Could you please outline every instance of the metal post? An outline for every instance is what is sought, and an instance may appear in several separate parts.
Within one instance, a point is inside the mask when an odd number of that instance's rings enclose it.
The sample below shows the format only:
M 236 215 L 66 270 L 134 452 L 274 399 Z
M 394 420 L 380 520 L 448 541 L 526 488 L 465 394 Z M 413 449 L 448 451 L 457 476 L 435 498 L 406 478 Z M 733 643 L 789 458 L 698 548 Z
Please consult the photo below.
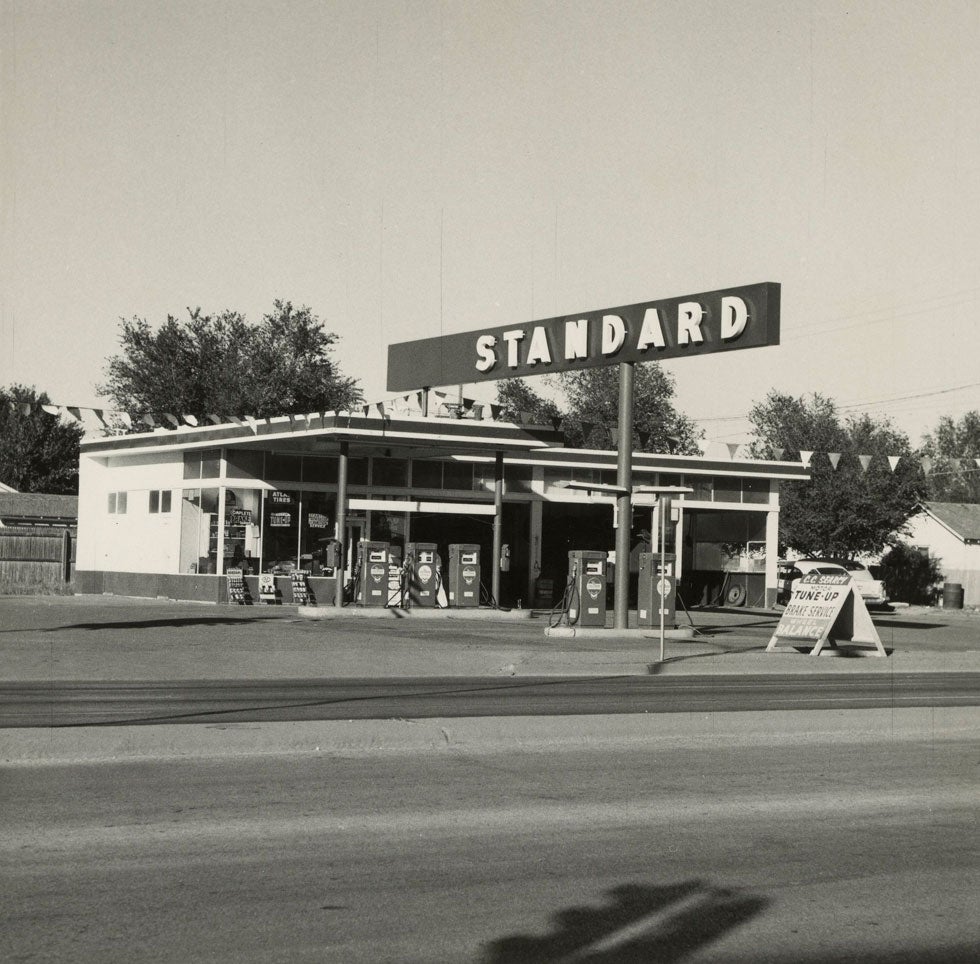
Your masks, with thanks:
M 338 476 L 336 526 L 336 534 L 341 546 L 340 553 L 339 566 L 335 573 L 335 596 L 334 605 L 338 607 L 343 606 L 344 582 L 344 573 L 346 562 L 346 532 L 348 497 L 347 489 L 348 479 L 349 443 L 344 441 L 340 443 L 340 454 L 338 462 Z
M 667 518 L 671 510 L 669 497 L 660 496 L 660 504 L 660 579 L 658 587 L 660 618 L 660 663 L 665 661 L 665 598 L 664 587 L 666 583 L 665 548 L 665 538 Z
M 503 453 L 498 451 L 495 455 L 494 488 L 494 509 L 492 563 L 492 583 L 491 588 L 493 606 L 500 606 L 500 583 L 501 579 L 500 562 L 502 547 L 503 519 Z
M 423 387 L 421 394 L 420 406 L 421 408 L 421 413 L 423 417 L 427 417 L 429 413 L 429 387 Z
M 616 564 L 614 587 L 614 628 L 627 629 L 628 623 L 630 532 L 631 526 L 632 452 L 634 376 L 634 362 L 620 363 L 620 383 L 617 470 L 617 486 L 624 494 L 617 495 L 617 527 L 615 537 Z

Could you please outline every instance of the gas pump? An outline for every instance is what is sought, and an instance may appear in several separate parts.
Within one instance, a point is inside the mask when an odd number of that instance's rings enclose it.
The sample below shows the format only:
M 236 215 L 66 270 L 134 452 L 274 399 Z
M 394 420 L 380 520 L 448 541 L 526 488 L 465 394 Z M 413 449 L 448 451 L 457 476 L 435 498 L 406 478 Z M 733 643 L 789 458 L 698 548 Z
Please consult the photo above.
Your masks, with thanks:
M 368 607 L 383 607 L 387 605 L 389 595 L 388 590 L 390 550 L 389 543 L 363 540 L 358 543 L 358 563 L 359 581 L 357 601 L 360 605 Z
M 639 556 L 638 599 L 638 624 L 642 627 L 659 627 L 663 608 L 664 626 L 675 629 L 676 623 L 675 613 L 676 599 L 675 553 L 664 553 L 664 563 L 661 567 L 661 553 L 641 552 Z
M 604 627 L 606 622 L 606 577 L 607 555 L 606 551 L 588 550 L 573 550 L 568 553 L 569 565 L 569 594 L 567 618 L 569 624 L 577 624 L 584 627 Z
M 405 564 L 408 599 L 411 605 L 421 607 L 436 607 L 436 597 L 439 581 L 440 564 L 438 558 L 438 546 L 432 543 L 407 543 L 405 549 Z
M 404 604 L 403 570 L 402 563 L 402 549 L 398 546 L 390 546 L 389 553 L 387 590 L 387 600 L 386 604 L 388 607 L 401 608 Z
M 450 607 L 478 607 L 480 600 L 481 570 L 480 565 L 480 546 L 473 544 L 452 544 L 449 546 L 448 601 Z

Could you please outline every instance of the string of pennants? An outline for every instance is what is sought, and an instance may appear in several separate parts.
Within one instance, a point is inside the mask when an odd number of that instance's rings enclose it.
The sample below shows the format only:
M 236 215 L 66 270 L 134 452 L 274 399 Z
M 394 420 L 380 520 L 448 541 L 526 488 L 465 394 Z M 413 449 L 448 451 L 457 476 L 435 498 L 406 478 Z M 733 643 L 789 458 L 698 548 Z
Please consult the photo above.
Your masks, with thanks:
M 950 466 L 954 469 L 965 469 L 972 470 L 974 466 L 980 469 L 980 457 L 967 457 L 963 458 L 918 456 L 914 455 L 886 455 L 890 469 L 893 473 L 901 460 L 917 462 L 927 476 L 938 466 Z M 826 456 L 833 471 L 837 471 L 845 452 L 822 452 L 807 450 L 799 450 L 799 460 L 804 467 L 810 467 L 815 456 Z M 857 454 L 856 457 L 861 467 L 862 473 L 867 471 L 875 456 L 871 454 Z M 745 443 L 725 443 L 730 458 L 735 459 L 738 451 Z M 773 459 L 780 462 L 787 453 L 786 449 L 778 448 L 773 451 Z
M 93 407 L 44 404 L 7 400 L 10 410 L 27 417 L 38 409 L 57 418 L 66 415 L 79 422 L 85 421 L 83 413 L 91 413 L 107 430 L 120 423 L 130 430 L 136 425 L 145 425 L 152 429 L 173 429 L 230 423 L 251 428 L 253 432 L 267 420 L 250 416 L 223 416 L 208 414 L 201 419 L 192 414 L 146 413 L 134 418 L 124 412 Z M 445 417 L 469 417 L 482 419 L 488 409 L 492 419 L 497 420 L 506 406 L 464 398 L 451 401 L 449 394 L 434 390 L 436 414 Z M 360 406 L 360 413 L 366 417 L 375 412 L 383 418 L 399 414 L 420 415 L 423 404 L 423 392 L 417 392 L 397 398 Z M 972 470 L 980 467 L 980 457 L 966 457 L 960 458 L 899 455 L 887 455 L 888 466 L 893 473 L 901 459 L 917 461 L 926 475 L 931 474 L 934 468 L 951 466 L 955 470 Z M 585 439 L 594 439 L 597 430 L 608 434 L 613 445 L 618 439 L 618 428 L 554 416 L 549 422 L 556 431 L 573 420 L 579 426 Z M 804 467 L 810 467 L 815 456 L 825 456 L 836 472 L 845 453 L 799 450 L 799 460 Z M 747 448 L 744 443 L 724 443 L 730 459 L 735 459 L 740 449 Z M 857 454 L 862 473 L 867 471 L 875 456 L 868 454 Z M 308 423 L 325 412 L 291 416 L 293 421 Z M 651 433 L 637 430 L 641 447 L 646 446 Z M 778 448 L 773 451 L 773 460 L 782 461 L 787 452 Z M 520 421 L 526 425 L 532 420 L 521 412 Z

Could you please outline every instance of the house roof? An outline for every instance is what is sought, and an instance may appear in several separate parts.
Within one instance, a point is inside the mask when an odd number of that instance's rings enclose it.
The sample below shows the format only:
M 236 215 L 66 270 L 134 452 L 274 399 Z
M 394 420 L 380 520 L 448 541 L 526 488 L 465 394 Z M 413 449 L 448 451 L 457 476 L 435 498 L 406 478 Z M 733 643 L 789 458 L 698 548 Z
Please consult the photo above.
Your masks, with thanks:
M 0 492 L 0 520 L 7 525 L 49 523 L 67 524 L 76 522 L 78 514 L 78 497 L 73 495 L 29 493 Z
M 924 507 L 931 516 L 965 542 L 980 542 L 980 504 L 962 503 L 924 502 Z

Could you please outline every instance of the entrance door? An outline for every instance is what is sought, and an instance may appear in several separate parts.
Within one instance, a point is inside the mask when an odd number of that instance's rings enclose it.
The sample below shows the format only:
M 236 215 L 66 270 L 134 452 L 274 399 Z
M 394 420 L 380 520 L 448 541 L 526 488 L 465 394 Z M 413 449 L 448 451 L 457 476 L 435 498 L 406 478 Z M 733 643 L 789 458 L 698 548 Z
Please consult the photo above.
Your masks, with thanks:
M 353 579 L 357 561 L 358 544 L 365 538 L 366 524 L 366 518 L 348 518 L 346 522 L 345 545 L 345 566 L 344 579 L 345 585 Z

